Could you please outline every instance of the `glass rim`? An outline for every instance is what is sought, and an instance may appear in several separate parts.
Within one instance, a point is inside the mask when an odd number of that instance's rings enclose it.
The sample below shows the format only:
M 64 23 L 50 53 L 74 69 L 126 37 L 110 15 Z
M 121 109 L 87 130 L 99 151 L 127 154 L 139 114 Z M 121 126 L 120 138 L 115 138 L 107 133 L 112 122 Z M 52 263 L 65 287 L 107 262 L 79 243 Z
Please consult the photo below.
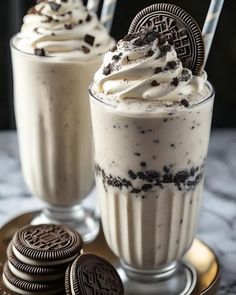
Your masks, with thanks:
M 210 101 L 214 99 L 215 95 L 215 89 L 211 82 L 207 80 L 205 83 L 207 86 L 210 92 L 208 96 L 203 100 L 184 109 L 185 110 L 192 110 L 202 105 L 206 104 Z M 95 83 L 96 82 L 92 81 L 89 86 L 88 93 L 89 91 L 90 101 L 92 97 L 97 103 L 98 103 L 106 106 L 112 109 L 115 109 L 116 107 L 116 106 L 103 101 L 97 97 L 96 96 L 93 92 L 92 90 L 93 86 Z M 156 112 L 145 111 L 142 113 L 155 114 L 156 114 Z M 122 111 L 122 113 L 126 113 L 128 114 L 130 112 Z M 135 115 L 139 115 L 139 113 L 134 113 Z M 168 108 L 165 109 L 168 110 Z

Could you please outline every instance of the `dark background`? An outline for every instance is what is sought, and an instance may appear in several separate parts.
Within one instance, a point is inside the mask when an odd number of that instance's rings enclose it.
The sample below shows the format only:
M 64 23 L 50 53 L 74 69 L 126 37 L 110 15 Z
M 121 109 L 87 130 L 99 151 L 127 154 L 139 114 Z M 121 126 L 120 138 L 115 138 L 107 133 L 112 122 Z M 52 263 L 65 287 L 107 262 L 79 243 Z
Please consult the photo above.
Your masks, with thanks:
M 225 0 L 224 8 L 221 17 L 206 69 L 209 75 L 209 79 L 214 85 L 217 93 L 216 98 L 213 125 L 215 127 L 236 127 L 236 31 L 236 0 Z M 15 128 L 12 97 L 12 84 L 9 45 L 9 40 L 11 36 L 20 30 L 23 16 L 29 7 L 36 2 L 32 0 L 0 0 L 0 9 L 1 13 L 0 18 L 0 66 L 1 70 L 0 75 L 0 129 L 11 129 Z M 159 2 L 148 0 L 118 0 L 114 23 L 111 34 L 117 39 L 121 38 L 125 35 L 134 16 L 143 8 L 147 6 Z M 187 0 L 171 0 L 173 1 L 164 0 L 161 2 L 173 3 L 183 8 L 191 14 L 202 28 L 210 0 L 197 0 L 193 1 Z M 27 112 L 27 105 L 25 107 Z

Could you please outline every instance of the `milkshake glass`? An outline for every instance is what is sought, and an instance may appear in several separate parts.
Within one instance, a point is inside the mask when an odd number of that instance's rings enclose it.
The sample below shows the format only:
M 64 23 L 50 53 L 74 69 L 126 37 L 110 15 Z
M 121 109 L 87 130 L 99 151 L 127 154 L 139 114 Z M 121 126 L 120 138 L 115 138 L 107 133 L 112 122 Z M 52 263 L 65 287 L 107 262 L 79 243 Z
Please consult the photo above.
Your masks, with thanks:
M 98 232 L 99 224 L 94 211 L 84 209 L 81 203 L 89 194 L 94 186 L 92 130 L 87 89 L 94 73 L 102 63 L 103 54 L 114 43 L 106 31 L 99 23 L 96 17 L 92 12 L 88 12 L 79 0 L 74 1 L 43 1 L 38 3 L 25 18 L 21 32 L 11 39 L 11 44 L 14 84 L 15 113 L 23 174 L 30 191 L 47 203 L 48 205 L 32 223 L 67 223 L 78 229 L 85 241 L 92 240 Z M 89 35 L 85 33 L 87 27 L 89 31 Z
M 115 52 L 108 53 L 105 57 L 103 66 L 96 74 L 90 89 L 90 98 L 95 146 L 95 169 L 102 221 L 105 237 L 109 246 L 120 259 L 126 276 L 140 282 L 146 282 L 144 290 L 137 282 L 135 291 L 126 288 L 127 294 L 149 294 L 147 290 L 155 280 L 162 281 L 176 273 L 179 266 L 177 262 L 192 245 L 197 225 L 203 186 L 203 175 L 209 140 L 214 96 L 214 91 L 210 83 L 206 81 L 205 73 L 195 78 L 188 69 L 183 69 L 173 47 L 166 43 L 159 47 L 157 39 L 149 36 L 150 44 L 141 44 L 146 36 L 140 35 L 128 36 L 119 43 Z M 150 294 L 183 294 L 184 285 L 172 281 L 171 289 L 159 289 L 156 285 Z M 162 100 L 163 93 L 167 94 Z

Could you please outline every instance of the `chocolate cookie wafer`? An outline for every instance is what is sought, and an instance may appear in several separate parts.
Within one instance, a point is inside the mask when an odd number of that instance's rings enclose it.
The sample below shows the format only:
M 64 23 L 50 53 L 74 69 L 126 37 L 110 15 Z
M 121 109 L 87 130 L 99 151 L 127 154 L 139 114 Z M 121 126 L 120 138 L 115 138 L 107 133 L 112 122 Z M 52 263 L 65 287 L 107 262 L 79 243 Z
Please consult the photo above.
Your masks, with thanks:
M 27 264 L 23 263 L 16 258 L 12 250 L 12 248 L 11 247 L 8 251 L 8 266 L 12 273 L 17 277 L 24 280 L 32 282 L 43 282 L 59 280 L 60 278 L 64 280 L 65 271 L 68 265 L 69 264 L 58 265 L 50 267 L 44 266 L 46 267 L 40 266 L 34 266 Z
M 64 286 L 58 281 L 43 283 L 30 282 L 20 279 L 12 273 L 8 266 L 7 262 L 4 267 L 3 276 L 3 281 L 6 287 L 11 291 L 16 293 L 17 294 L 27 295 L 40 294 L 44 295 L 63 294 L 64 290 Z
M 190 15 L 182 9 L 172 4 L 158 3 L 160 4 L 155 4 L 148 7 L 139 12 L 132 22 L 129 30 L 129 34 L 152 29 L 157 31 L 160 35 L 164 36 L 167 41 L 173 42 L 176 52 L 184 67 L 192 70 L 193 74 L 198 75 L 201 71 L 203 67 L 205 52 L 205 47 L 201 31 L 198 25 Z
M 79 255 L 82 248 L 82 240 L 79 234 L 74 230 L 66 226 L 62 225 L 48 225 L 43 225 L 29 226 L 20 230 L 14 235 L 12 243 L 12 248 L 13 252 L 17 259 L 23 263 L 28 264 L 34 266 L 52 266 L 64 264 L 68 263 L 73 260 Z
M 108 294 L 119 295 L 124 295 L 124 290 L 122 282 L 118 274 L 112 265 L 104 259 L 96 255 L 87 253 L 79 256 L 67 270 L 65 280 L 66 295 L 90 295 L 97 294 L 104 295 Z
M 67 268 L 65 274 L 65 287 L 66 295 L 71 295 L 72 293 L 71 285 L 70 280 L 70 275 L 71 267 L 71 263 Z

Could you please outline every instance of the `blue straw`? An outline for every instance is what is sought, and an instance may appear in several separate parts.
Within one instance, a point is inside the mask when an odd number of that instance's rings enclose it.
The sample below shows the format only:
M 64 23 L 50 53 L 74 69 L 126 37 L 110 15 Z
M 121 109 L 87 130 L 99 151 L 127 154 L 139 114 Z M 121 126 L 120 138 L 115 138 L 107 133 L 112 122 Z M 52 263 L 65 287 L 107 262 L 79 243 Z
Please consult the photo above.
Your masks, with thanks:
M 202 33 L 204 38 L 205 46 L 205 64 L 206 64 L 209 54 L 212 44 L 217 26 L 222 9 L 223 8 L 224 0 L 212 0 L 209 8 L 205 23 L 203 29 Z

